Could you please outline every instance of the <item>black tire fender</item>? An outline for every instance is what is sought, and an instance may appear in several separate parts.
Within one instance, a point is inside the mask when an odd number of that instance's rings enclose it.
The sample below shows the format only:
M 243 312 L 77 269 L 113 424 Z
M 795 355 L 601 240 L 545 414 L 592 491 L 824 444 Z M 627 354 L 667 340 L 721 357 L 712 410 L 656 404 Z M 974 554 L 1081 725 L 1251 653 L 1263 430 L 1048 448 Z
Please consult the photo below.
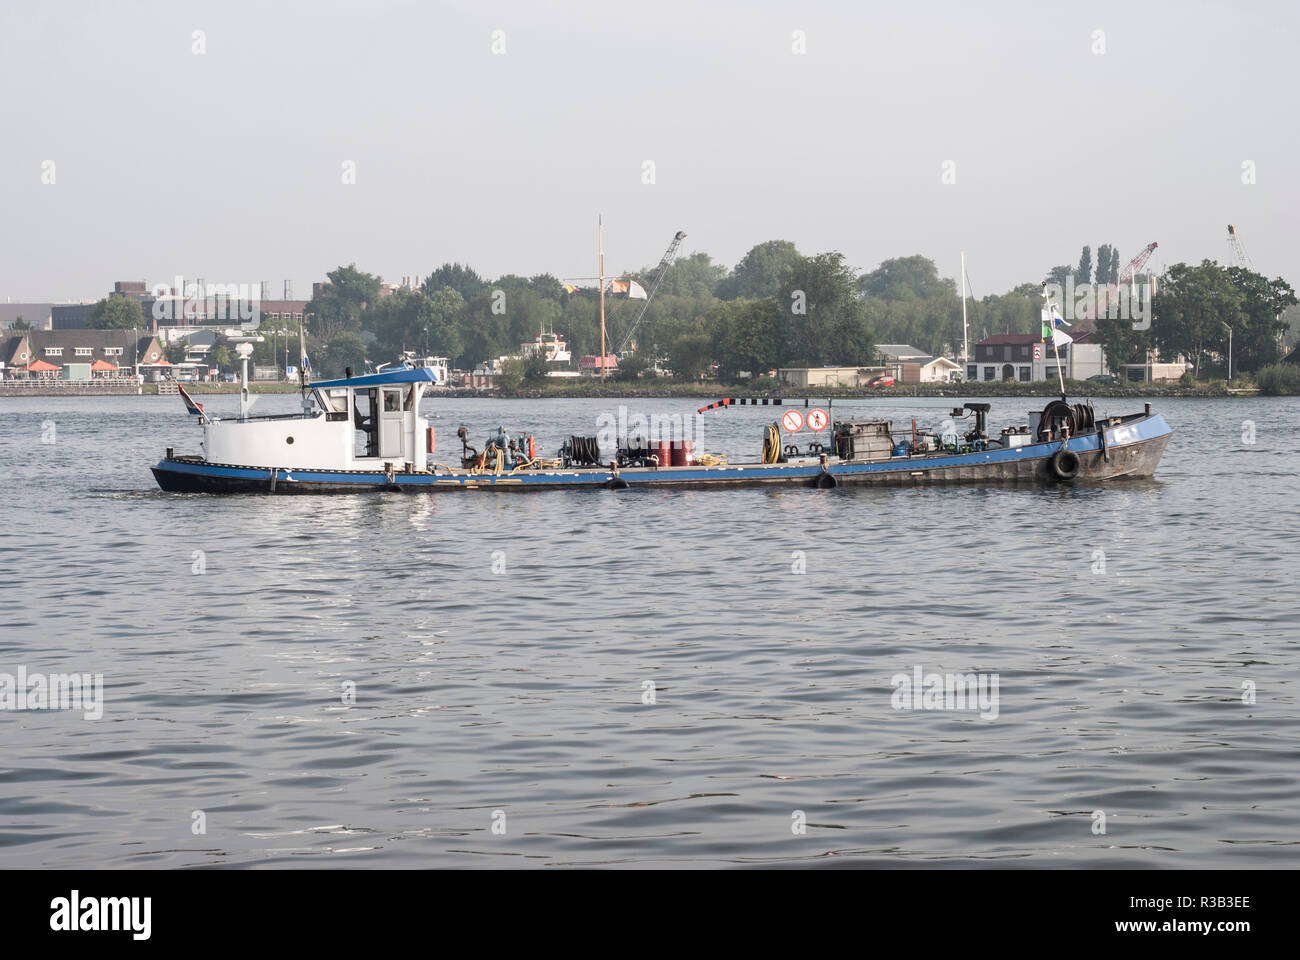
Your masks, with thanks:
M 1081 464 L 1078 454 L 1067 448 L 1062 448 L 1053 455 L 1050 461 L 1050 468 L 1053 475 L 1059 480 L 1071 480 L 1078 476 Z

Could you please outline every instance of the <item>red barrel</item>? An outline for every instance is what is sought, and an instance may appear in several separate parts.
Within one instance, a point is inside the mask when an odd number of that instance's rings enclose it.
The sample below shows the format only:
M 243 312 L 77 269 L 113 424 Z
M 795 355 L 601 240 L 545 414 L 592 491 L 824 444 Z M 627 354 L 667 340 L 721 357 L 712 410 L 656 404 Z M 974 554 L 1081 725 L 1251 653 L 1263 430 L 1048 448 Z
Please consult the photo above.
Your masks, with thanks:
M 670 442 L 667 440 L 660 440 L 657 444 L 658 467 L 666 467 L 671 465 L 672 461 L 670 449 Z
M 686 466 L 690 464 L 693 444 L 689 441 L 672 441 L 671 448 L 671 462 L 673 466 Z

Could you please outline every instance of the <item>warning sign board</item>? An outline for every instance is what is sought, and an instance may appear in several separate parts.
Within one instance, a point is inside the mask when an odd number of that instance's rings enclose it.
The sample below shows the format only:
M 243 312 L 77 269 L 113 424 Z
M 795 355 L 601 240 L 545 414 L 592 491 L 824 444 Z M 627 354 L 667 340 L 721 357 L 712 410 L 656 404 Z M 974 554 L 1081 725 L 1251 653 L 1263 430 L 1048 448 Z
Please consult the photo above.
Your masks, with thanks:
M 1043 360 L 1043 343 L 1036 343 L 1033 347 L 1033 360 Z
M 810 411 L 807 416 L 806 421 L 808 428 L 816 433 L 825 430 L 829 421 L 828 414 L 823 410 L 818 408 Z
M 783 414 L 781 422 L 784 430 L 791 433 L 799 431 L 803 425 L 803 415 L 796 410 L 788 410 Z

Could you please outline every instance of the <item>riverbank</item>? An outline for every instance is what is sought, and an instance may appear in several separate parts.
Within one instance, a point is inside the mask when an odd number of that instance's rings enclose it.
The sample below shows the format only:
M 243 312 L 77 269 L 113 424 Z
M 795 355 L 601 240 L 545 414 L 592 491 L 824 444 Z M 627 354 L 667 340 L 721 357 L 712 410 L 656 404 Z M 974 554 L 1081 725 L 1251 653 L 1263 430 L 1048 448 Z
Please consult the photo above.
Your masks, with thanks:
M 790 398 L 924 398 L 928 397 L 975 398 L 1058 397 L 1060 389 L 1048 382 L 1016 383 L 915 384 L 876 389 L 785 387 L 775 390 L 753 390 L 743 385 L 713 382 L 681 382 L 658 378 L 631 382 L 568 381 L 524 386 L 515 390 L 450 389 L 433 392 L 432 397 L 527 399 L 668 399 L 679 398 L 716 400 L 728 397 Z M 1188 386 L 1180 384 L 1106 384 L 1066 381 L 1068 396 L 1102 398 L 1162 398 L 1166 397 L 1217 398 L 1260 395 L 1255 387 L 1229 387 L 1222 380 Z M 19 382 L 0 382 L 0 397 L 159 395 L 158 384 L 126 385 L 98 385 L 54 380 L 47 384 L 21 386 Z M 193 396 L 239 394 L 238 383 L 187 383 L 184 388 Z M 296 383 L 250 383 L 251 394 L 295 394 L 300 389 Z
M 1050 382 L 1014 383 L 910 384 L 878 389 L 783 386 L 777 389 L 754 390 L 744 385 L 712 382 L 694 383 L 655 379 L 632 382 L 592 382 L 529 385 L 514 391 L 481 394 L 521 399 L 600 398 L 681 398 L 720 399 L 728 397 L 789 398 L 938 397 L 963 398 L 988 397 L 1054 397 L 1060 394 L 1059 386 Z M 1071 396 L 1133 398 L 1190 397 L 1219 398 L 1258 394 L 1253 388 L 1229 388 L 1222 380 L 1188 386 L 1179 383 L 1161 384 L 1102 384 L 1066 380 L 1066 393 Z M 479 392 L 457 392 L 459 396 L 475 395 Z

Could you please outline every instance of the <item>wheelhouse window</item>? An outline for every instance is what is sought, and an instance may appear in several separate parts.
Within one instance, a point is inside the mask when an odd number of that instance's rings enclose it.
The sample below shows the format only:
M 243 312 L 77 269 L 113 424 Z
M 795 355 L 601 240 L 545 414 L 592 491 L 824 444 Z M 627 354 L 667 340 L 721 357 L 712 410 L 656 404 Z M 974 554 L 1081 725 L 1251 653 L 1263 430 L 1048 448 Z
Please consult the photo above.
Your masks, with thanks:
M 313 395 L 318 408 L 325 412 L 327 419 L 332 420 L 346 419 L 348 415 L 347 400 L 347 390 L 340 388 L 335 388 L 327 392 L 319 389 L 313 391 Z

